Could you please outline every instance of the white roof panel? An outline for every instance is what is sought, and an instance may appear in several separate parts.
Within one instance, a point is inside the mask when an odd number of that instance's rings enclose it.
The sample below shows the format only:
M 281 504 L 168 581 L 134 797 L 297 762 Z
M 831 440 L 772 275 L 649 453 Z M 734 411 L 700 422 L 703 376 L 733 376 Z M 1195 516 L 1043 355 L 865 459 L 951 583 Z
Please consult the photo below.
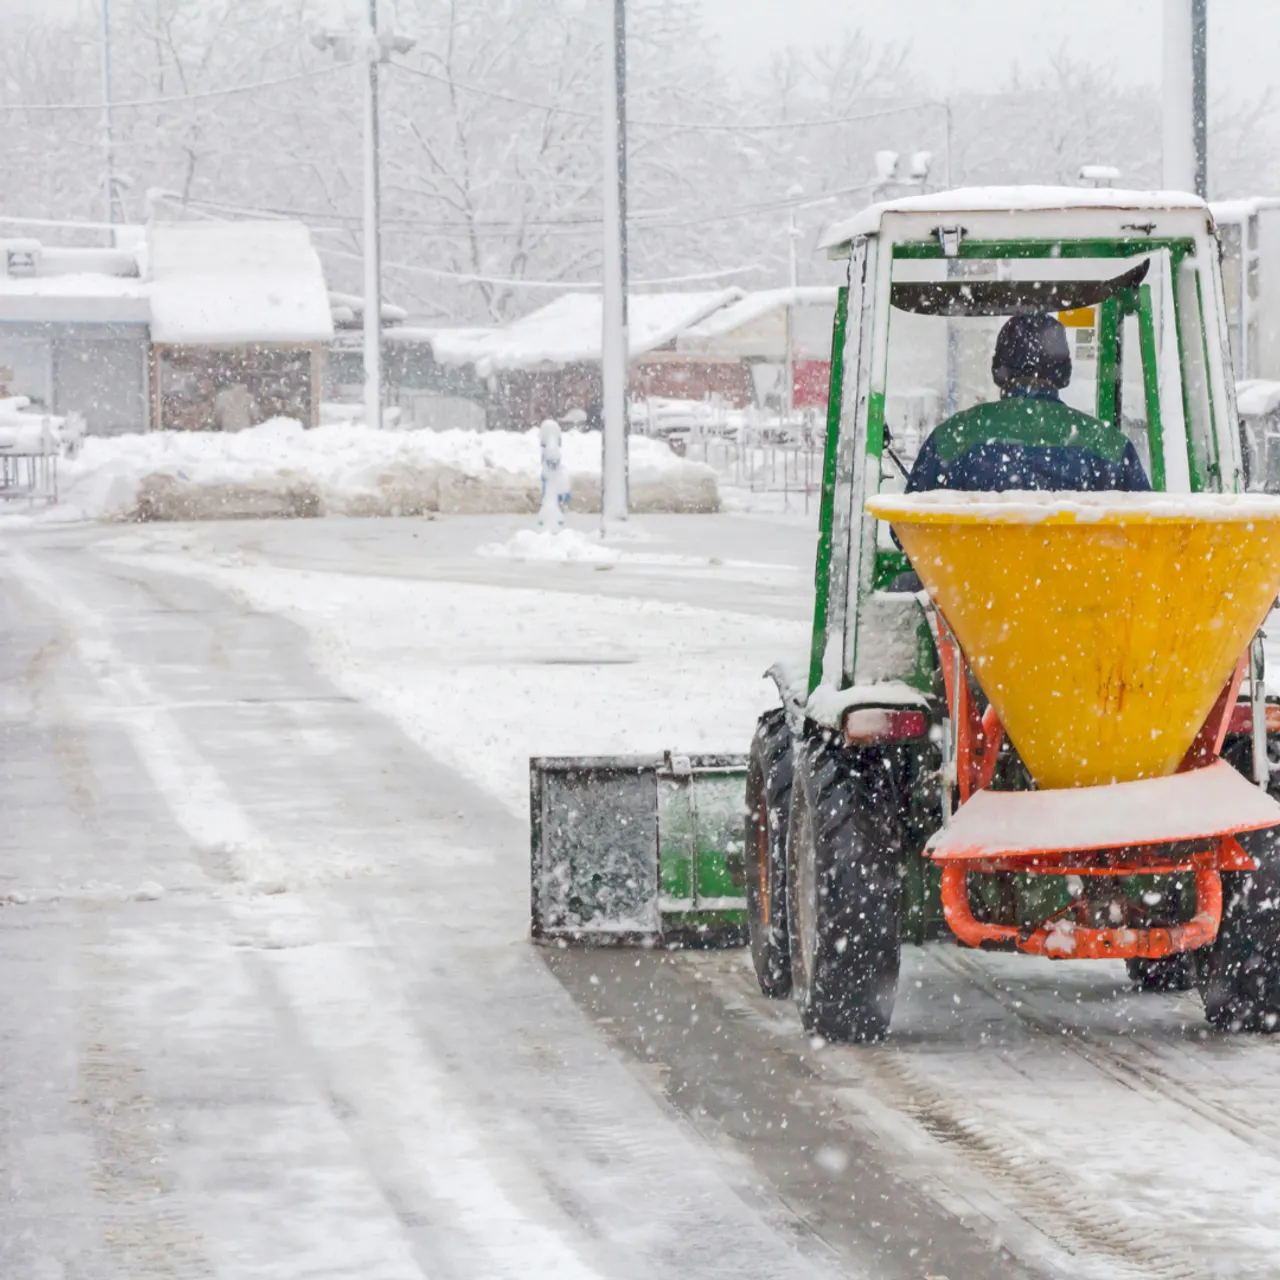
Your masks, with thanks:
M 322 268 L 306 227 L 297 221 L 217 223 L 157 223 L 151 227 L 146 271 L 151 299 L 153 342 L 169 344 L 308 343 L 332 340 L 333 322 Z
M 832 224 L 820 239 L 819 247 L 831 249 L 854 238 L 879 233 L 882 220 L 887 214 L 1018 213 L 1054 212 L 1068 210 L 1096 210 L 1141 212 L 1178 210 L 1187 211 L 1207 210 L 1208 206 L 1197 196 L 1183 192 L 1133 191 L 1097 188 L 1029 186 L 963 188 L 950 191 L 911 196 L 871 205 L 851 217 Z

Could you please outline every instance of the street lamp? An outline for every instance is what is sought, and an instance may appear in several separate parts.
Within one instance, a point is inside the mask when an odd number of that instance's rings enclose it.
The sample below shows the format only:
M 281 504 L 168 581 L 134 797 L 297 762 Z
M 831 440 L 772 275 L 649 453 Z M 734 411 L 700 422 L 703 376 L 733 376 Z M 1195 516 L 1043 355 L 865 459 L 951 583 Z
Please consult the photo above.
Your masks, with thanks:
M 788 426 L 794 413 L 794 315 L 798 292 L 798 241 L 800 234 L 796 217 L 798 205 L 793 203 L 788 212 L 788 271 L 789 293 L 785 313 L 785 345 L 783 406 Z M 803 188 L 798 184 L 794 184 L 787 190 L 787 199 L 794 201 L 803 195 Z
M 313 45 L 322 51 L 331 50 L 339 61 L 364 60 L 367 65 L 364 100 L 363 207 L 364 310 L 363 321 L 365 415 L 368 425 L 376 430 L 382 427 L 381 291 L 378 89 L 378 67 L 395 53 L 407 53 L 417 43 L 410 38 L 378 30 L 377 0 L 369 0 L 367 24 L 355 30 L 321 29 L 311 36 Z
M 626 157 L 625 16 L 624 0 L 598 0 L 604 22 L 603 128 L 602 132 L 604 232 L 603 255 L 601 377 L 602 409 L 602 530 L 628 517 L 628 394 L 627 385 L 629 350 L 627 331 Z

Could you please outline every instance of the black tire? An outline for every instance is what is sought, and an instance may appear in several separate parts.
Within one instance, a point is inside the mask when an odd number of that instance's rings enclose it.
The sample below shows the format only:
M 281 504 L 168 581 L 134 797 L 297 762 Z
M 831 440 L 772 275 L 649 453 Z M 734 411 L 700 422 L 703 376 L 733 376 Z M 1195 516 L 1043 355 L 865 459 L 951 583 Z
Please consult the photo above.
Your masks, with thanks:
M 1197 964 L 1195 952 L 1183 952 L 1159 959 L 1131 959 L 1125 962 L 1129 978 L 1144 991 L 1155 992 L 1175 992 L 1191 990 L 1196 984 Z
M 761 991 L 770 998 L 784 997 L 792 990 L 786 900 L 786 839 L 792 782 L 792 739 L 782 709 L 761 716 L 749 751 L 744 851 L 751 957 Z
M 908 788 L 901 755 L 892 748 L 848 749 L 827 738 L 812 738 L 796 748 L 787 847 L 787 895 L 793 992 L 806 1030 L 836 1043 L 880 1040 L 888 1031 L 896 994 L 901 950 L 900 934 Z
M 1272 1032 L 1280 1029 L 1280 831 L 1274 829 L 1238 837 L 1257 864 L 1256 871 L 1223 873 L 1223 915 L 1218 937 L 1211 946 L 1195 954 L 1201 957 L 1198 980 L 1208 1022 L 1220 1030 Z

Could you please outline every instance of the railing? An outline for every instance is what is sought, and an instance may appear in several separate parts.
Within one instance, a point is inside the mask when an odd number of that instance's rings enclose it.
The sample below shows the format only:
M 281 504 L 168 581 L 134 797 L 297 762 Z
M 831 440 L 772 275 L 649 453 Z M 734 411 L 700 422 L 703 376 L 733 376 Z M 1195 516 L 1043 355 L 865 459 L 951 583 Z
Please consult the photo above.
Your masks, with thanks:
M 0 452 L 0 501 L 25 501 L 33 505 L 39 502 L 54 504 L 58 499 L 57 453 L 8 454 Z
M 706 464 L 715 470 L 723 483 L 756 494 L 781 494 L 783 510 L 809 512 L 816 504 L 821 487 L 825 441 L 825 420 L 820 411 L 802 410 L 788 417 L 759 409 L 734 409 L 711 402 L 648 401 L 632 405 L 632 431 L 665 439 L 677 454 Z

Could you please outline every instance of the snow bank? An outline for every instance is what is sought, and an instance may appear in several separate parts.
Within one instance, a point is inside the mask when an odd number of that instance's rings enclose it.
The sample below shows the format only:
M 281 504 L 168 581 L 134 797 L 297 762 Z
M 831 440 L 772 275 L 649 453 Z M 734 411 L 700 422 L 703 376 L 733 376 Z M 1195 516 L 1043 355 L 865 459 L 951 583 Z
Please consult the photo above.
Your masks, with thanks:
M 63 507 L 84 518 L 128 520 L 180 520 L 337 515 L 384 516 L 435 513 L 537 513 L 541 496 L 538 432 L 374 431 L 360 424 L 331 424 L 307 431 L 290 419 L 277 419 L 237 434 L 164 432 L 87 440 L 79 457 L 62 464 Z M 695 512 L 719 510 L 720 501 L 714 471 L 676 456 L 661 442 L 633 437 L 630 455 L 632 508 L 638 512 Z M 600 434 L 565 433 L 563 448 L 573 492 L 570 510 L 599 510 Z
M 477 554 L 484 557 L 549 562 L 616 563 L 621 557 L 619 552 L 576 530 L 542 531 L 525 529 L 519 531 L 504 542 L 484 544 L 477 548 Z

